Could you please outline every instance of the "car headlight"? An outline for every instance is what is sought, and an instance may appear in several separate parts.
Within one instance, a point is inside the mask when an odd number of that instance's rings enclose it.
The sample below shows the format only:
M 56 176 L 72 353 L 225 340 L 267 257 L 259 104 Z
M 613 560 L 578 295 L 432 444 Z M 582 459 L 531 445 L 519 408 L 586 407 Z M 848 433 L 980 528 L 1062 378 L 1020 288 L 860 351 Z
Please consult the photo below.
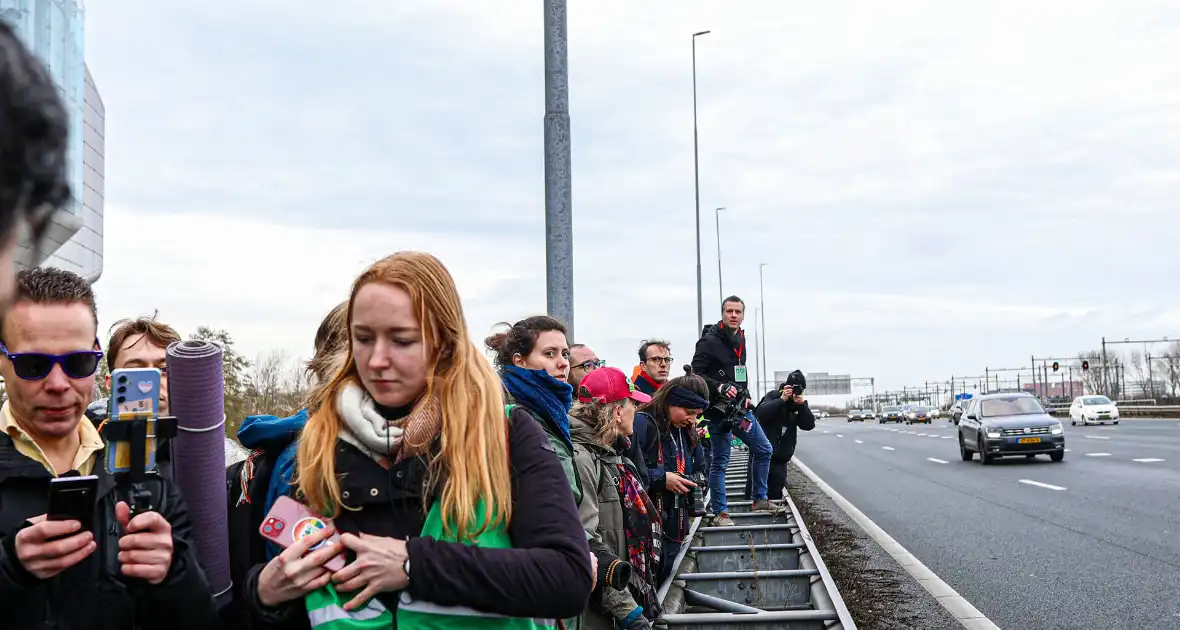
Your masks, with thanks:
M 1051 434 L 1058 435 L 1063 433 L 1063 427 L 1060 423 L 1056 425 L 1052 426 L 1050 430 Z
M 1000 430 L 995 428 L 989 428 L 985 431 L 988 438 L 999 438 L 1003 436 Z

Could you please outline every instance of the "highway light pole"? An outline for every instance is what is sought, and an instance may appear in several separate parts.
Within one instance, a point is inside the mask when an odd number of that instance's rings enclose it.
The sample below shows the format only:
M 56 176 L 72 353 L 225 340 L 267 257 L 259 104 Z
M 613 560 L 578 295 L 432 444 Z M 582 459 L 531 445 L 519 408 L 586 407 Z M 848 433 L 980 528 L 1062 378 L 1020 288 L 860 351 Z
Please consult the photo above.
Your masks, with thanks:
M 698 322 L 696 335 L 700 335 L 703 328 L 703 305 L 700 226 L 699 156 L 698 130 L 697 115 L 697 95 L 695 42 L 697 37 L 711 32 L 707 30 L 694 33 L 692 37 L 692 74 L 693 96 L 693 131 L 694 153 L 694 178 L 695 200 L 696 248 L 697 262 L 696 266 L 697 284 L 697 294 Z
M 572 216 L 572 182 L 570 125 L 568 89 L 567 0 L 544 0 L 545 105 L 544 132 L 546 267 L 547 309 L 549 314 L 567 325 L 567 335 L 572 342 L 575 338 L 574 327 Z
M 754 346 L 757 350 L 759 360 L 756 360 L 754 365 L 756 381 L 755 379 L 754 395 L 758 396 L 760 392 L 759 388 L 762 381 L 762 377 L 759 368 L 759 361 L 761 357 L 761 350 L 758 344 L 759 334 L 757 321 L 761 309 L 756 307 L 755 311 Z
M 766 341 L 767 333 L 765 323 L 765 315 L 766 311 L 764 303 L 764 293 L 763 270 L 767 263 L 760 263 L 759 268 L 760 294 L 760 303 L 762 323 L 762 333 L 761 337 L 762 347 L 761 355 L 762 365 L 762 372 L 768 379 L 770 375 L 768 371 L 766 353 Z
M 720 212 L 727 210 L 723 206 L 715 209 L 717 248 L 718 279 L 719 287 L 719 293 L 718 304 L 720 305 L 724 299 L 724 295 L 722 277 L 721 239 L 719 219 Z

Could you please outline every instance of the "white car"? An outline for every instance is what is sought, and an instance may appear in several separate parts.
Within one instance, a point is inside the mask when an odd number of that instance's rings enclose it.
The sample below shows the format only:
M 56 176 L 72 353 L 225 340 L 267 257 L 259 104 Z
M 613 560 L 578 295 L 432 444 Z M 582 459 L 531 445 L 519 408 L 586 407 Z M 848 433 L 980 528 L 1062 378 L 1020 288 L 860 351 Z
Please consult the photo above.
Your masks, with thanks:
M 1115 403 L 1105 396 L 1099 395 L 1090 395 L 1076 398 L 1070 408 L 1071 425 L 1081 424 L 1086 425 L 1094 423 L 1103 424 L 1110 422 L 1116 425 L 1119 423 L 1119 411 Z

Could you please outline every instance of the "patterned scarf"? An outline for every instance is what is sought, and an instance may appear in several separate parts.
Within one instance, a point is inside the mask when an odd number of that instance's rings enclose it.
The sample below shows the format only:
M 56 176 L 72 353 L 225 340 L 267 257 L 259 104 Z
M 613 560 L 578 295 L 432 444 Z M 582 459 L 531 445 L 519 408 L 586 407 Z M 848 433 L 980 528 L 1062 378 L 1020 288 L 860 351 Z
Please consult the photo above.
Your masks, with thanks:
M 637 579 L 629 583 L 629 589 L 639 605 L 643 607 L 645 616 L 651 619 L 657 618 L 661 612 L 654 582 L 657 578 L 661 554 L 659 546 L 662 541 L 662 517 L 644 488 L 635 468 L 625 463 L 618 463 L 617 467 L 619 474 L 618 488 L 624 520 L 624 533 L 628 556 L 627 561 L 633 566 L 633 574 Z M 624 455 L 629 447 L 629 440 L 623 438 L 616 446 L 616 450 Z

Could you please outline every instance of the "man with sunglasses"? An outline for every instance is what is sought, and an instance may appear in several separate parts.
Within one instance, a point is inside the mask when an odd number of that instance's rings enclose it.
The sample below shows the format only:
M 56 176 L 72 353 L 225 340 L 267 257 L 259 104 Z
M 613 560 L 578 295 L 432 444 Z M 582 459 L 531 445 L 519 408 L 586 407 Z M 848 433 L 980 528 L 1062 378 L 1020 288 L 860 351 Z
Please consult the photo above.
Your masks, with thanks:
M 4 628 L 14 630 L 50 627 L 66 629 L 91 628 L 213 628 L 218 623 L 216 607 L 191 545 L 191 528 L 183 498 L 165 474 L 149 484 L 160 511 L 131 515 L 127 504 L 116 499 L 117 480 L 105 470 L 103 439 L 84 413 L 91 399 L 97 367 L 103 355 L 98 346 L 95 301 L 90 285 L 75 273 L 51 268 L 37 268 L 19 272 L 12 306 L 0 320 L 0 371 L 10 396 L 0 411 L 0 607 Z M 47 520 L 49 486 L 52 477 L 96 475 L 96 501 L 92 527 L 85 531 L 77 520 Z

